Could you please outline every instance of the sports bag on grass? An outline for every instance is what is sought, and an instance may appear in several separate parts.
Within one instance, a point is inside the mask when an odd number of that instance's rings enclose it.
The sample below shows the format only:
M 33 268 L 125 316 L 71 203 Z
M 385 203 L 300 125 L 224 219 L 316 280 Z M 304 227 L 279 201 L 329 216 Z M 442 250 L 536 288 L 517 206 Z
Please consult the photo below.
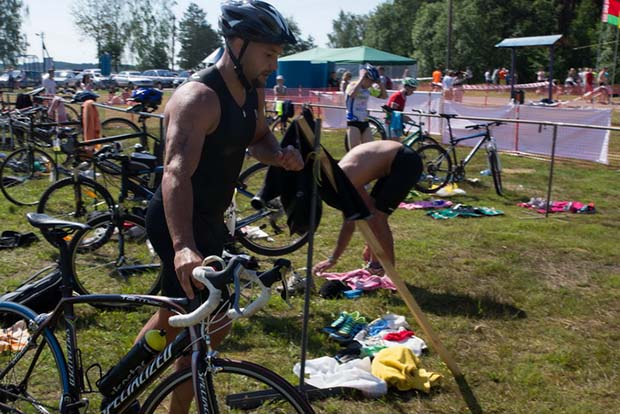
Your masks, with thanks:
M 30 277 L 15 290 L 0 296 L 0 301 L 9 301 L 23 305 L 31 309 L 36 313 L 41 313 L 48 312 L 54 309 L 59 302 L 62 296 L 61 290 L 62 278 L 60 269 L 55 265 L 43 269 Z

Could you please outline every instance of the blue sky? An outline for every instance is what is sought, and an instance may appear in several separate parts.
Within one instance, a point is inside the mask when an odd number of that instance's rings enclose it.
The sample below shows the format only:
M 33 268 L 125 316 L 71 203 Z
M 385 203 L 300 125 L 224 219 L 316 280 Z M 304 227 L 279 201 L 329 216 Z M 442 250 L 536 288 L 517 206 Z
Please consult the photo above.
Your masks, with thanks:
M 41 57 L 41 38 L 35 34 L 44 32 L 46 46 L 51 56 L 56 60 L 76 63 L 96 61 L 95 50 L 95 42 L 86 38 L 81 38 L 73 25 L 70 9 L 75 0 L 23 0 L 29 9 L 29 15 L 25 20 L 22 27 L 30 44 L 27 53 Z M 369 13 L 385 0 L 272 0 L 270 2 L 286 16 L 291 17 L 297 22 L 302 32 L 303 37 L 313 36 L 318 46 L 326 46 L 328 33 L 332 32 L 332 20 L 337 17 L 340 10 L 361 14 Z M 220 0 L 193 0 L 206 11 L 208 21 L 213 28 L 217 28 Z M 178 0 L 174 10 L 179 21 L 190 2 L 189 0 Z

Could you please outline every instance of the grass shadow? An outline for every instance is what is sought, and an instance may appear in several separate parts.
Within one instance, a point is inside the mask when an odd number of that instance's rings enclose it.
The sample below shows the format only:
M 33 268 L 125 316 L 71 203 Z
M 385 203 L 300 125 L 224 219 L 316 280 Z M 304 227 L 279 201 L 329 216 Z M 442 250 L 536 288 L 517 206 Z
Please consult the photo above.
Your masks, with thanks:
M 458 315 L 472 318 L 489 319 L 502 319 L 506 320 L 523 319 L 527 317 L 527 313 L 511 304 L 501 302 L 489 296 L 485 296 L 477 297 L 463 294 L 459 294 L 444 292 L 439 293 L 422 288 L 407 284 L 408 288 L 423 311 L 440 316 L 445 315 Z M 395 294 L 389 297 L 388 301 L 396 305 L 402 305 L 405 303 L 396 292 Z

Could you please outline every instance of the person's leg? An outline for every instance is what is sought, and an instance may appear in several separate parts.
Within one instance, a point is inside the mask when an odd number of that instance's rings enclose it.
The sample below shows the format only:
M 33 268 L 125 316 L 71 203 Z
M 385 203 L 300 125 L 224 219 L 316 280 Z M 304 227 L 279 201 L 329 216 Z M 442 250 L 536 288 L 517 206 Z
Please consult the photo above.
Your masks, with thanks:
M 347 135 L 349 147 L 350 150 L 361 143 L 361 135 L 360 131 L 358 127 L 352 126 L 348 126 L 347 129 Z
M 370 142 L 373 140 L 371 128 L 369 127 L 365 127 L 361 135 L 361 143 L 365 143 Z
M 161 308 L 155 313 L 142 329 L 136 340 L 136 342 L 148 331 L 153 329 L 158 330 L 163 329 L 166 333 L 166 339 L 167 343 L 171 343 L 176 337 L 180 333 L 181 329 L 171 327 L 168 323 L 168 319 L 175 314 L 169 310 Z M 180 414 L 188 413 L 192 401 L 194 397 L 193 384 L 189 382 L 175 389 L 172 395 L 172 400 L 169 409 L 169 413 Z M 216 349 L 230 331 L 232 325 L 230 320 L 222 314 L 218 314 L 214 318 L 218 323 L 212 324 L 209 328 L 211 332 L 211 344 Z M 191 354 L 178 359 L 175 363 L 175 372 L 191 366 Z

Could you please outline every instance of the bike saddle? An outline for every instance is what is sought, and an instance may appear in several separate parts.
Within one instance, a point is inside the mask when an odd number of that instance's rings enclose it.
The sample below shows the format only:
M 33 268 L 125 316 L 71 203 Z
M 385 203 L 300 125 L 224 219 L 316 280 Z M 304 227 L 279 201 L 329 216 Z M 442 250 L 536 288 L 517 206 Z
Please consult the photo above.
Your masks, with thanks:
M 456 117 L 459 115 L 457 114 L 440 114 L 440 116 L 447 119 L 451 119 Z
M 80 223 L 67 221 L 54 218 L 49 216 L 45 214 L 37 213 L 27 213 L 26 216 L 29 223 L 33 226 L 40 229 L 47 230 L 68 230 L 72 231 L 77 230 L 84 230 L 91 228 L 88 225 Z

